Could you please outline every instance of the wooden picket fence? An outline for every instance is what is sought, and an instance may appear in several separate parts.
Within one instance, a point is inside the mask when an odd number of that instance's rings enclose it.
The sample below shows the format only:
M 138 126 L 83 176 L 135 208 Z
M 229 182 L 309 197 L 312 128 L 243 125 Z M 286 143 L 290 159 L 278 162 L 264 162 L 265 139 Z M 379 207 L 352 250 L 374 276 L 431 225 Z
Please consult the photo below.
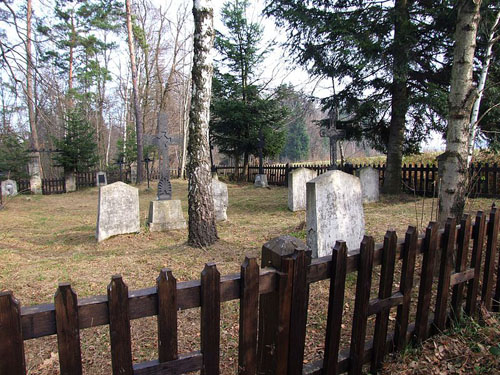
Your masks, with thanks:
M 443 231 L 432 221 L 420 238 L 415 227 L 409 227 L 403 239 L 399 241 L 394 231 L 388 231 L 382 245 L 375 245 L 372 237 L 365 236 L 359 249 L 348 251 L 344 242 L 337 241 L 331 256 L 311 260 L 310 253 L 301 241 L 289 236 L 279 237 L 264 244 L 262 252 L 262 269 L 258 266 L 256 258 L 246 258 L 239 273 L 221 277 L 214 263 L 207 264 L 199 280 L 178 283 L 169 269 L 162 269 L 154 287 L 129 292 L 121 276 L 113 276 L 106 295 L 79 299 L 69 284 L 59 284 L 53 303 L 22 308 L 11 291 L 0 293 L 0 374 L 18 375 L 26 373 L 23 341 L 57 334 L 60 369 L 62 374 L 82 374 L 80 330 L 102 325 L 109 325 L 113 374 L 181 374 L 199 370 L 206 375 L 219 374 L 220 351 L 221 303 L 240 299 L 238 374 L 335 374 L 339 373 L 360 374 L 364 364 L 369 364 L 372 371 L 379 369 L 387 352 L 403 350 L 410 341 L 418 343 L 461 318 L 462 311 L 469 316 L 475 316 L 479 301 L 486 309 L 498 311 L 500 304 L 500 268 L 495 270 L 500 213 L 493 207 L 488 220 L 483 212 L 478 212 L 473 225 L 469 216 L 465 216 L 457 227 L 454 219 L 448 220 Z M 330 279 L 329 301 L 325 311 L 327 315 L 324 358 L 316 362 L 303 364 L 310 288 L 317 282 Z M 158 360 L 134 364 L 132 359 L 130 320 L 157 315 L 158 319 Z M 201 351 L 179 354 L 177 343 L 177 311 L 201 307 Z M 349 348 L 340 348 L 346 281 L 346 275 L 357 272 L 354 308 Z M 375 316 L 373 340 L 366 340 L 369 316 Z M 392 308 L 397 309 L 394 331 L 388 332 L 389 314 Z M 372 286 L 373 268 L 381 265 L 379 287 Z M 418 289 L 414 287 L 416 263 L 421 265 Z M 378 297 L 370 298 L 371 286 L 378 289 Z M 400 272 L 399 285 L 393 286 L 397 268 Z M 411 301 L 419 292 L 415 311 Z M 468 264 L 470 247 L 472 253 Z M 440 275 L 435 279 L 437 269 Z
M 42 194 L 46 195 L 57 194 L 61 194 L 66 192 L 65 179 L 63 178 L 54 178 L 52 179 L 42 179 Z

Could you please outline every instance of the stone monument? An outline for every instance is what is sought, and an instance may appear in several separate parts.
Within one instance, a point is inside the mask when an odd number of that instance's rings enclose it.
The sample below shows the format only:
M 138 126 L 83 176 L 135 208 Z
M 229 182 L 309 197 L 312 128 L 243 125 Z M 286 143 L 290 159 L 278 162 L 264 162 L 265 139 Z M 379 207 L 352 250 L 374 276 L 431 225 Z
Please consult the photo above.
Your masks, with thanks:
M 100 171 L 96 173 L 96 186 L 100 187 L 101 186 L 106 186 L 107 184 L 107 177 L 106 172 Z
M 77 190 L 76 177 L 74 172 L 66 172 L 64 173 L 65 183 L 65 188 L 66 192 L 73 192 Z
M 13 180 L 9 179 L 1 182 L 1 194 L 4 196 L 16 196 L 18 193 L 17 182 Z
M 138 233 L 140 230 L 139 205 L 139 196 L 138 189 L 122 182 L 117 182 L 99 188 L 98 209 L 96 236 L 98 243 L 112 236 L 121 234 L 132 233 Z
M 167 127 L 168 120 L 166 112 L 160 112 L 158 116 L 158 128 L 157 135 L 152 137 L 145 136 L 146 144 L 157 145 L 160 156 L 160 178 L 158 184 L 157 200 L 151 201 L 149 209 L 148 222 L 151 231 L 165 231 L 175 229 L 182 229 L 186 228 L 186 223 L 182 212 L 180 200 L 172 200 L 172 190 L 169 173 L 168 149 L 169 145 L 179 144 L 182 143 L 180 137 L 175 137 L 168 134 Z
M 228 205 L 228 189 L 226 184 L 218 180 L 217 173 L 212 179 L 212 186 L 213 194 L 214 206 L 216 221 L 223 221 L 227 220 L 227 213 L 226 213 Z
M 358 175 L 360 179 L 362 193 L 363 203 L 379 202 L 379 171 L 372 167 L 368 166 L 363 168 L 358 171 Z
M 329 170 L 333 170 L 337 169 L 336 163 L 337 147 L 337 141 L 345 137 L 345 130 L 337 128 L 338 119 L 332 116 L 329 121 L 327 126 L 322 126 L 320 130 L 320 136 L 329 138 L 330 146 L 330 163 Z
M 39 154 L 37 153 L 31 153 L 30 158 L 28 164 L 28 169 L 30 177 L 30 189 L 32 194 L 42 194 L 42 181 L 40 173 Z
M 307 247 L 312 250 L 312 257 L 320 257 L 330 255 L 336 240 L 345 240 L 349 250 L 358 249 L 365 233 L 365 224 L 360 180 L 356 177 L 334 169 L 307 182 L 307 211 L 306 215 L 307 235 Z
M 254 185 L 256 187 L 260 187 L 265 188 L 263 187 L 268 187 L 267 175 L 263 173 L 264 174 L 259 174 L 261 173 L 257 174 L 255 178 Z
M 290 172 L 288 178 L 288 206 L 289 210 L 294 211 L 302 211 L 306 210 L 306 183 L 316 177 L 317 175 L 316 171 L 310 169 L 304 168 L 299 168 Z
M 137 162 L 133 162 L 130 166 L 130 175 L 131 173 L 130 179 L 132 184 L 136 184 L 137 180 Z

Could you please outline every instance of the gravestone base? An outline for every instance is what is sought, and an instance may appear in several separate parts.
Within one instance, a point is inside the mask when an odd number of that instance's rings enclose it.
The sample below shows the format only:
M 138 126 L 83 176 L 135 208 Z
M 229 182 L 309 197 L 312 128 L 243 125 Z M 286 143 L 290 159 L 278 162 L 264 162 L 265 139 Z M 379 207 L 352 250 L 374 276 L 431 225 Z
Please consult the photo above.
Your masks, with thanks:
M 153 232 L 159 232 L 180 229 L 185 229 L 187 226 L 183 214 L 180 200 L 155 200 L 150 202 L 148 221 L 149 230 Z
M 268 187 L 267 175 L 265 174 L 257 174 L 255 178 L 254 186 L 257 187 L 265 188 Z

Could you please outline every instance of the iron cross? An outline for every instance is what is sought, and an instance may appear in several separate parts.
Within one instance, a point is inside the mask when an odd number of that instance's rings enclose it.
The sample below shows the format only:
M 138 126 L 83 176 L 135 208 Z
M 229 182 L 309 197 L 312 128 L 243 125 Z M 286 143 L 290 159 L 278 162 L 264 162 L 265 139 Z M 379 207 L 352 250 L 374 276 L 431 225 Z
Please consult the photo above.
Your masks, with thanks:
M 345 130 L 336 128 L 336 119 L 331 119 L 334 121 L 330 121 L 328 126 L 323 126 L 320 130 L 320 137 L 328 137 L 330 142 L 330 164 L 329 169 L 332 170 L 337 169 L 336 161 L 337 147 L 337 140 L 345 138 Z

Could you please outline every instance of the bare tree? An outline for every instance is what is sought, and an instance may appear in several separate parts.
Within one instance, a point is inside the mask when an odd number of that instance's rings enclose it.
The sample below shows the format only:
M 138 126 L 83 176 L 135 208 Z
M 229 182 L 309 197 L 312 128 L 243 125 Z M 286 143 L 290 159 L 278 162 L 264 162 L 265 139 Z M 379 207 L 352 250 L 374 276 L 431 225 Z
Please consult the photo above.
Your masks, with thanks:
M 194 41 L 194 52 L 192 74 L 192 97 L 190 115 L 188 153 L 188 197 L 189 231 L 188 243 L 193 246 L 198 247 L 208 246 L 216 242 L 218 238 L 215 219 L 209 155 L 209 128 L 211 89 L 213 70 L 213 59 L 211 52 L 214 43 L 213 8 L 211 0 L 195 0 L 193 10 L 195 26 Z
M 448 217 L 454 217 L 460 220 L 465 206 L 466 193 L 468 178 L 468 166 L 467 159 L 468 149 L 469 127 L 472 107 L 477 97 L 477 91 L 473 83 L 473 64 L 476 45 L 476 38 L 480 14 L 481 0 L 460 0 L 458 4 L 458 13 L 454 38 L 455 42 L 450 92 L 448 97 L 449 113 L 445 152 L 438 157 L 439 165 L 440 186 L 439 213 L 439 222 L 443 225 Z

